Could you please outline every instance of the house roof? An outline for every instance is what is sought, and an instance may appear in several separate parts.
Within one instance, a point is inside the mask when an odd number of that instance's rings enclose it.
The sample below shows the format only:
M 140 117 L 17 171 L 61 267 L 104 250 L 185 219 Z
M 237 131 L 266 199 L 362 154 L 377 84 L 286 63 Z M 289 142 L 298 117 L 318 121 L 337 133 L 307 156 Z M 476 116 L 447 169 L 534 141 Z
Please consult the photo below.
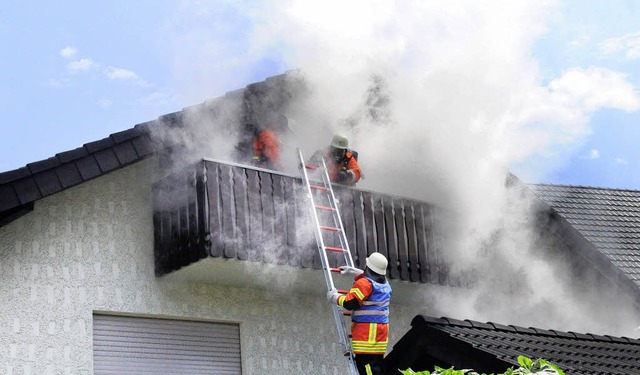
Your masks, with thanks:
M 469 320 L 463 321 L 447 317 L 437 318 L 418 314 L 412 321 L 410 331 L 396 343 L 384 362 L 389 366 L 404 369 L 411 367 L 415 371 L 432 370 L 434 364 L 444 367 L 471 368 L 479 372 L 503 372 L 510 366 L 518 367 L 517 358 L 521 355 L 534 359 L 543 358 L 557 365 L 567 374 L 577 375 L 618 374 L 623 375 L 640 374 L 640 340 L 624 337 L 604 336 L 587 333 L 568 332 L 530 327 L 526 328 L 489 322 L 485 323 Z
M 549 204 L 588 240 L 631 280 L 640 288 L 640 191 L 579 186 L 563 185 L 537 184 L 529 186 L 539 197 Z
M 184 110 L 161 116 L 155 120 L 136 125 L 129 129 L 114 133 L 109 136 L 74 149 L 62 152 L 46 159 L 33 162 L 23 167 L 0 173 L 0 227 L 14 220 L 32 210 L 35 201 L 142 160 L 160 150 L 171 145 L 153 138 L 153 127 L 181 127 L 185 125 L 183 118 Z M 267 78 L 265 81 L 251 84 L 244 89 L 229 92 L 222 97 L 202 104 L 210 105 L 224 98 L 245 98 L 245 105 L 255 105 L 255 97 L 279 84 L 287 74 Z

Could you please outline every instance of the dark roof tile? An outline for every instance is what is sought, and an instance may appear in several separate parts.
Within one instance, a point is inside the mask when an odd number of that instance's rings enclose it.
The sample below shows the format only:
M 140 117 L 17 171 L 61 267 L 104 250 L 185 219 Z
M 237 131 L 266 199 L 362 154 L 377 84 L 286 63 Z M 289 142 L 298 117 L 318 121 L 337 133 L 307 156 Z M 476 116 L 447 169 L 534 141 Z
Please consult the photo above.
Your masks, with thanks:
M 536 331 L 530 328 L 527 328 L 519 326 L 512 325 L 513 328 L 519 333 L 532 334 L 536 334 Z
M 83 179 L 83 180 L 87 180 L 99 176 L 101 173 L 100 167 L 93 156 L 90 155 L 86 157 L 77 161 L 76 165 Z
M 535 330 L 538 335 L 555 336 L 556 336 L 556 333 L 554 331 L 542 329 L 540 328 L 529 327 L 534 330 Z
M 21 204 L 19 199 L 11 184 L 7 184 L 3 185 L 0 185 L 0 211 L 7 210 L 18 206 Z
M 32 177 L 28 177 L 14 182 L 12 184 L 14 189 L 17 194 L 21 204 L 25 204 L 41 198 L 42 196 L 35 182 Z
M 574 338 L 577 337 L 573 334 L 569 332 L 566 332 L 554 330 L 549 330 L 552 332 L 557 336 L 559 337 L 568 338 Z
M 50 158 L 43 160 L 27 164 L 27 168 L 28 167 L 32 174 L 34 174 L 53 168 L 58 166 L 61 164 L 60 160 L 56 157 L 50 157 Z
M 612 341 L 610 336 L 601 336 L 603 335 L 590 334 L 594 339 L 602 341 L 607 341 L 611 342 Z
M 499 330 L 512 332 L 516 332 L 515 328 L 514 328 L 511 326 L 504 325 L 492 322 L 489 322 L 487 323 L 495 327 L 495 329 Z
M 69 163 L 63 165 L 56 169 L 56 173 L 60 181 L 63 188 L 67 188 L 77 184 L 83 181 L 81 176 L 75 164 L 76 163 Z
M 460 320 L 452 318 L 446 318 L 444 317 L 442 318 L 447 320 L 449 324 L 454 325 L 465 327 L 473 327 L 471 323 L 468 321 Z
M 143 157 L 148 155 L 155 151 L 154 143 L 149 135 L 144 135 L 137 138 L 132 141 L 134 147 L 139 157 Z
M 39 189 L 43 196 L 47 196 L 53 194 L 62 190 L 62 186 L 54 170 L 49 170 L 34 175 L 34 179 Z
M 2 184 L 13 181 L 30 176 L 31 174 L 30 170 L 26 167 L 22 167 L 20 168 L 1 173 L 0 174 L 0 184 Z
M 101 170 L 105 173 L 120 167 L 120 164 L 113 150 L 111 149 L 106 149 L 95 153 L 94 156 Z
M 471 320 L 465 320 L 468 322 L 475 328 L 488 329 L 494 329 L 494 327 L 493 326 L 489 324 Z
M 142 128 L 136 127 L 129 129 L 111 134 L 110 137 L 113 141 L 116 144 L 131 140 L 132 139 L 140 136 L 143 132 Z
M 86 150 L 90 153 L 93 153 L 113 146 L 114 142 L 110 137 L 106 137 L 106 138 L 85 144 L 84 146 Z
M 131 142 L 127 142 L 129 141 L 115 145 L 113 149 L 119 161 L 122 165 L 125 165 L 132 162 L 137 160 L 138 156 Z
M 56 154 L 56 156 L 62 163 L 66 163 L 84 157 L 88 155 L 88 151 L 83 147 L 79 147 L 75 149 L 63 152 Z

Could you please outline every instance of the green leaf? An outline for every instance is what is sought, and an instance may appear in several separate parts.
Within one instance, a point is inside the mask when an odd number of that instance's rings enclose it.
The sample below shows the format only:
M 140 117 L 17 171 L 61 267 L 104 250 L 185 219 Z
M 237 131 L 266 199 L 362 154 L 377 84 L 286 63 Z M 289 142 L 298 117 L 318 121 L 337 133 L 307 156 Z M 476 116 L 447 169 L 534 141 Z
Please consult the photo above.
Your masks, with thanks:
M 530 369 L 529 370 L 532 368 L 533 362 L 530 358 L 520 355 L 517 360 L 519 364 L 526 369 Z

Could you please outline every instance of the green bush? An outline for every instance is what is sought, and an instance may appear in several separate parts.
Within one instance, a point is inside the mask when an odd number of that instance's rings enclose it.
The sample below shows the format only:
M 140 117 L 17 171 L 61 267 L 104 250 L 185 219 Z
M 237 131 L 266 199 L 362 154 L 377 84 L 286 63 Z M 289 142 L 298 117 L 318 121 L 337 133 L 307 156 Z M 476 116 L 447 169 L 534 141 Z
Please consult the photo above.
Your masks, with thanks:
M 404 375 L 414 374 L 417 375 L 526 375 L 564 375 L 563 371 L 555 365 L 543 359 L 533 360 L 524 356 L 518 356 L 518 362 L 520 366 L 518 369 L 510 368 L 505 372 L 500 374 L 480 374 L 469 369 L 457 370 L 453 368 L 447 369 L 440 368 L 436 366 L 435 370 L 431 372 L 427 371 L 415 372 L 410 369 L 399 371 Z

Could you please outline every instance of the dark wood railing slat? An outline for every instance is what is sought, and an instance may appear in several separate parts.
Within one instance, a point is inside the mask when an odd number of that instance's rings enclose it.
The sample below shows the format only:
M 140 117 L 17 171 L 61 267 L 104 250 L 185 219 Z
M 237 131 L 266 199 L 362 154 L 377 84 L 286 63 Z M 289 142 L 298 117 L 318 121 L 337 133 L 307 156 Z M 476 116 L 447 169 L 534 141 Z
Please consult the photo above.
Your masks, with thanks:
M 217 258 L 223 254 L 224 246 L 222 239 L 222 228 L 220 194 L 220 189 L 219 168 L 217 163 L 209 163 L 207 166 L 207 180 L 206 185 L 209 209 L 209 218 L 210 236 L 211 244 L 210 255 Z
M 235 206 L 236 222 L 235 242 L 238 244 L 237 249 L 237 257 L 241 260 L 249 260 L 249 255 L 248 249 L 249 245 L 248 238 L 249 232 L 248 225 L 249 217 L 247 197 L 247 180 L 245 170 L 244 168 L 236 167 L 232 167 L 233 177 L 233 193 Z
M 383 197 L 383 204 L 385 219 L 385 223 L 387 238 L 387 248 L 389 255 L 388 259 L 389 263 L 389 271 L 391 279 L 397 279 L 400 277 L 398 253 L 398 236 L 395 223 L 394 208 L 393 198 L 389 197 Z
M 233 192 L 233 182 L 232 167 L 228 165 L 220 164 L 220 189 L 222 220 L 222 237 L 224 244 L 224 249 L 223 254 L 225 258 L 236 258 L 237 254 L 236 223 L 235 216 L 236 218 L 235 206 Z
M 405 201 L 405 220 L 407 231 L 407 241 L 409 260 L 409 264 L 410 280 L 415 282 L 419 280 L 419 264 L 418 257 L 417 238 L 415 224 L 414 208 L 412 203 Z
M 249 260 L 254 261 L 261 261 L 263 258 L 262 253 L 259 248 L 262 234 L 262 203 L 260 197 L 260 183 L 258 171 L 249 169 L 247 170 L 248 181 L 247 179 L 248 191 L 249 225 Z
M 401 279 L 405 280 L 409 280 L 408 263 L 408 255 L 407 242 L 406 235 L 407 237 L 406 228 L 404 214 L 404 203 L 402 199 L 394 200 L 395 222 L 398 235 L 398 255 L 400 267 L 400 273 Z
M 420 267 L 420 281 L 424 283 L 428 282 L 429 278 L 429 265 L 427 253 L 428 252 L 427 239 L 427 231 L 425 227 L 425 210 L 429 210 L 424 203 L 417 203 L 414 207 L 414 211 L 416 222 L 416 233 L 418 249 L 418 260 Z
M 384 216 L 383 205 L 381 196 L 373 195 L 372 198 L 373 208 L 374 212 L 375 230 L 377 249 L 377 251 L 384 255 L 388 259 L 389 257 L 385 229 Z

